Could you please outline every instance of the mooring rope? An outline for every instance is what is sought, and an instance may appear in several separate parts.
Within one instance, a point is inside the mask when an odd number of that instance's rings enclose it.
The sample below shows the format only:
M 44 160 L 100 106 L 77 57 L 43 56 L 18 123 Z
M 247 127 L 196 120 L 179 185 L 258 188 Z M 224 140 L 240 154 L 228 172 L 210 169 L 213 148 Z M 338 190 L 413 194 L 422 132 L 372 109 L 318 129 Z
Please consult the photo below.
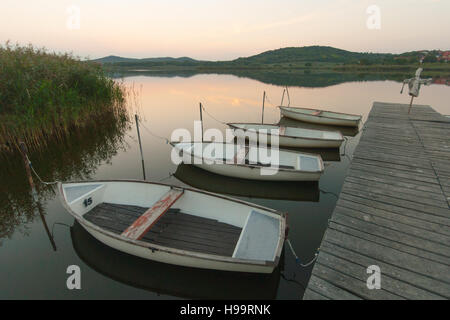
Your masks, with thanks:
M 29 158 L 28 159 L 28 155 L 25 155 L 28 162 L 29 166 L 38 179 L 42 184 L 48 185 L 52 185 L 57 183 L 60 181 L 47 182 L 43 181 L 39 175 L 37 173 L 32 165 L 32 164 Z
M 203 104 L 201 106 L 203 111 L 204 110 L 206 113 L 208 115 L 213 119 L 218 122 L 222 124 L 227 125 L 227 123 L 219 120 L 213 116 L 208 112 Z
M 292 282 L 300 286 L 305 290 L 306 290 L 306 285 L 305 285 L 299 281 L 295 279 L 296 276 L 294 272 L 294 277 L 291 279 L 287 278 L 285 274 L 282 272 L 281 271 L 280 275 L 284 280 L 288 282 Z
M 169 175 L 165 177 L 160 179 L 160 180 L 157 181 L 160 182 L 161 182 L 166 180 L 170 178 L 175 174 L 173 173 L 169 173 Z
M 318 254 L 318 252 L 316 252 L 314 258 L 312 260 L 305 264 L 300 263 L 300 261 L 298 257 L 293 248 L 289 239 L 286 239 L 286 241 L 291 251 L 295 258 L 297 264 L 302 267 L 307 267 L 313 263 L 317 258 Z M 316 250 L 319 251 L 319 250 L 320 249 Z
M 169 139 L 166 138 L 158 135 L 158 134 L 155 133 L 150 130 L 140 121 L 140 123 L 148 133 L 154 137 L 165 141 L 167 143 L 165 144 L 170 144 L 170 143 Z
M 329 191 L 326 191 L 320 188 L 319 187 L 319 191 L 325 194 L 330 194 L 337 198 L 337 199 L 339 198 L 337 194 L 333 192 Z
M 267 93 L 266 92 L 265 98 L 267 101 L 268 102 L 274 107 L 276 108 L 277 106 L 271 102 L 271 100 L 269 98 Z

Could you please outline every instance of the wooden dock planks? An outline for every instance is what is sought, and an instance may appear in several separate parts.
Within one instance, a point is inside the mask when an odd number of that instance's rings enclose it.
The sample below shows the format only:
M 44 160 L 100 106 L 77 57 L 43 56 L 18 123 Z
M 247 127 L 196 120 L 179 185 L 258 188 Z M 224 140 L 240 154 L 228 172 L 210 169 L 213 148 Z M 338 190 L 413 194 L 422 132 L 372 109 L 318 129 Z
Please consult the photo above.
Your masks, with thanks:
M 370 113 L 343 185 L 342 190 L 321 244 L 321 249 L 303 298 L 308 299 L 450 299 L 450 119 L 441 115 L 428 106 L 414 105 L 408 116 L 408 105 L 375 102 Z M 371 265 L 378 265 L 381 271 L 381 289 L 368 289 L 366 283 L 368 277 L 367 268 Z

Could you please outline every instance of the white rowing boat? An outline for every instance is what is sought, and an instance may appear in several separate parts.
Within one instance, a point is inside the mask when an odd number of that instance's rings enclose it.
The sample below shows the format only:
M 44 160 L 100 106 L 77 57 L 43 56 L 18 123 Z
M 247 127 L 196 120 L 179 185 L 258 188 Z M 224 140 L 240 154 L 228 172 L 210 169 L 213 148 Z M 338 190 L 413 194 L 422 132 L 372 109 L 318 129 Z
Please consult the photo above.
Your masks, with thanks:
M 175 150 L 185 163 L 194 165 L 203 169 L 214 173 L 237 178 L 256 180 L 281 181 L 318 181 L 324 170 L 324 165 L 322 159 L 319 155 L 287 150 L 272 150 L 267 148 L 229 143 L 203 142 L 183 142 L 179 143 L 172 143 Z
M 239 138 L 245 138 L 255 142 L 260 141 L 269 144 L 275 143 L 271 136 L 277 135 L 279 146 L 291 147 L 316 148 L 339 148 L 344 139 L 341 133 L 337 131 L 332 131 L 316 130 L 301 128 L 289 127 L 272 124 L 240 123 L 228 123 L 228 126 L 233 129 L 234 135 Z M 274 132 L 273 130 L 279 130 Z
M 288 107 L 280 106 L 280 111 L 283 116 L 291 118 L 297 120 L 307 122 L 329 125 L 345 126 L 358 127 L 362 117 L 363 116 L 322 110 L 305 108 L 293 107 Z
M 278 264 L 285 238 L 286 226 L 286 217 L 284 213 L 238 200 L 198 190 L 142 181 L 120 181 L 102 181 L 59 183 L 58 187 L 63 205 L 86 230 L 99 241 L 117 250 L 140 257 L 160 262 L 189 267 L 230 271 L 260 273 L 271 273 Z

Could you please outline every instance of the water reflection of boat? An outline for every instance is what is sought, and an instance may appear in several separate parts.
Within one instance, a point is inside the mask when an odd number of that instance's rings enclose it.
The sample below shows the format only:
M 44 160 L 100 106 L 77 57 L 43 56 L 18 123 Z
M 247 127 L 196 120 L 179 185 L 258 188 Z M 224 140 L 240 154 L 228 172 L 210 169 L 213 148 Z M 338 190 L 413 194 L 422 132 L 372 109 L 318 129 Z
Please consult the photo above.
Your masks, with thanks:
M 352 137 L 357 135 L 359 131 L 359 127 L 352 127 L 340 126 L 320 124 L 311 123 L 299 121 L 286 117 L 281 117 L 280 122 L 279 120 L 278 125 L 283 126 L 287 126 L 301 128 L 305 128 L 317 130 L 324 130 L 339 131 L 344 136 L 348 136 Z
M 193 187 L 206 190 L 211 192 L 245 197 L 284 200 L 304 201 L 319 202 L 320 193 L 317 182 L 287 182 L 265 181 L 255 181 L 229 177 L 212 173 L 194 166 L 182 163 L 178 166 L 174 176 L 181 181 Z
M 283 267 L 284 254 L 277 269 L 271 274 L 256 274 L 225 272 L 190 268 L 171 265 L 156 262 L 129 255 L 111 248 L 98 241 L 85 230 L 76 220 L 71 229 L 71 236 L 74 249 L 80 259 L 90 267 L 103 275 L 120 282 L 134 287 L 157 293 L 192 299 L 274 299 L 277 293 L 280 276 L 280 271 Z

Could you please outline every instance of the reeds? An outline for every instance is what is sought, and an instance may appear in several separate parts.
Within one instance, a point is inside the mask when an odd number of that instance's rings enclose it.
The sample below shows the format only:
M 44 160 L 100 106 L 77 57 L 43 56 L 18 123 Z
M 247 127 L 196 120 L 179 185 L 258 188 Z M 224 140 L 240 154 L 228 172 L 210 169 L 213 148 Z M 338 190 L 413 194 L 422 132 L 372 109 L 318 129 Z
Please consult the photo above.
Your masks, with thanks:
M 78 59 L 69 54 L 62 54 L 50 53 L 43 49 L 37 49 L 30 45 L 26 46 L 12 45 L 8 42 L 0 48 L 0 153 L 6 150 L 15 151 L 18 140 L 24 140 L 30 150 L 37 150 L 47 144 L 49 140 L 62 139 L 69 131 L 83 127 L 92 122 L 101 121 L 106 113 L 113 113 L 119 116 L 123 114 L 125 95 L 124 89 L 122 85 L 106 76 L 100 65 Z

